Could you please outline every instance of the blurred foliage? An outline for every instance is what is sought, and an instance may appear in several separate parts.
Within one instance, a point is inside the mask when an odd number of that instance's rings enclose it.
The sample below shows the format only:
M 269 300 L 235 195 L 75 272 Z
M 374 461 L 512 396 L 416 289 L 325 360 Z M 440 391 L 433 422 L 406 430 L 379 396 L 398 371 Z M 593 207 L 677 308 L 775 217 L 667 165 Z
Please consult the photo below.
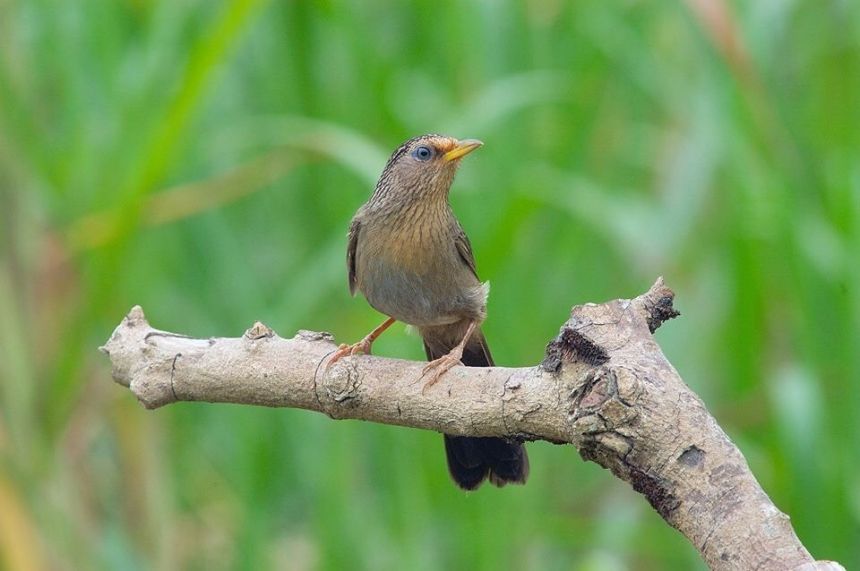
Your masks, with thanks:
M 761 482 L 815 556 L 860 568 L 860 33 L 860 3 L 843 1 L 711 2 L 359 2 L 8 0 L 0 3 L 0 563 L 6 569 L 702 569 L 694 549 L 628 488 L 566 447 L 531 444 L 532 477 L 527 487 L 463 494 L 449 483 L 438 434 L 329 419 L 301 411 L 192 404 L 145 412 L 127 391 L 110 382 L 109 363 L 96 349 L 132 304 L 142 304 L 155 327 L 202 336 L 237 335 L 258 318 L 287 336 L 298 328 L 330 330 L 341 340 L 356 340 L 381 319 L 361 300 L 348 298 L 344 263 L 345 233 L 352 213 L 367 198 L 389 151 L 410 136 L 430 131 L 480 138 L 487 144 L 463 165 L 451 199 L 472 240 L 481 275 L 493 283 L 486 332 L 501 365 L 534 364 L 574 303 L 637 295 L 662 273 L 676 291 L 683 316 L 657 333 L 665 352 L 743 450 Z M 382 336 L 378 354 L 422 358 L 420 343 L 400 330 Z

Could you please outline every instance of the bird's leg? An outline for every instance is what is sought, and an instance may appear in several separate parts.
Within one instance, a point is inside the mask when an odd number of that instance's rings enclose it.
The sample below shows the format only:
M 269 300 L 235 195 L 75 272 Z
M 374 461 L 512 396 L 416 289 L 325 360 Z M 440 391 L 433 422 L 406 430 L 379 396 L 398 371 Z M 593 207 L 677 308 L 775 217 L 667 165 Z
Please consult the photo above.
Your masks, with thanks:
M 352 345 L 345 344 L 341 344 L 329 360 L 327 366 L 327 368 L 345 356 L 351 356 L 360 353 L 367 354 L 371 354 L 371 347 L 373 342 L 388 328 L 397 320 L 390 316 L 387 320 L 373 330 L 360 341 Z
M 465 346 L 477 326 L 477 321 L 471 321 L 460 343 L 445 355 L 430 362 L 424 368 L 422 374 L 422 378 L 432 372 L 432 375 L 425 384 L 421 392 L 425 391 L 433 385 L 450 369 L 458 365 L 462 365 L 461 360 Z

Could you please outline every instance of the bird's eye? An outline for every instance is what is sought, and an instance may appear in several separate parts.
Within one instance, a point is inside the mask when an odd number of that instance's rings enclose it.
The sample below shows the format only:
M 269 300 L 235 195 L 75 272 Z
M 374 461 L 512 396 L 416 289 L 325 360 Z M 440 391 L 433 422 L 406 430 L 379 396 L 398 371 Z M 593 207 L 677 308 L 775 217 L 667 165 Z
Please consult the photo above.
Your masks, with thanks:
M 426 161 L 433 157 L 433 152 L 430 147 L 424 146 L 418 146 L 413 152 L 413 156 L 420 161 Z

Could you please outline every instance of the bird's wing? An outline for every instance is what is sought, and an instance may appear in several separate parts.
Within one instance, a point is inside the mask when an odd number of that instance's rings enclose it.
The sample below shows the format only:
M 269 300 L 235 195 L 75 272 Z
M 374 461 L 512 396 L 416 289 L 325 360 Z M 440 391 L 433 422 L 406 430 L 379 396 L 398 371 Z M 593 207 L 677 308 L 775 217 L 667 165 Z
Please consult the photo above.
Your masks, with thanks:
M 354 218 L 349 228 L 348 237 L 347 260 L 349 286 L 350 294 L 354 296 L 357 285 L 356 270 L 356 254 L 358 239 L 360 228 L 360 222 L 358 218 Z
M 455 235 L 455 242 L 457 250 L 461 258 L 469 268 L 476 279 L 479 279 L 477 274 L 475 262 L 470 242 L 468 238 L 460 225 L 457 223 Z

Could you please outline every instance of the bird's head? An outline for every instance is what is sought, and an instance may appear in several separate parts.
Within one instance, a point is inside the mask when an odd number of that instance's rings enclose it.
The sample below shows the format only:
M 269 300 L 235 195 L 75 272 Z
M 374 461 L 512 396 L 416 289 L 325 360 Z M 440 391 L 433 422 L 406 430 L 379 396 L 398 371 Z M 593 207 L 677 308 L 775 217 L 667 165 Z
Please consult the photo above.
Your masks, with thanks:
M 473 139 L 460 140 L 446 136 L 431 134 L 416 137 L 405 142 L 391 155 L 377 185 L 375 194 L 388 199 L 401 197 L 416 200 L 433 197 L 445 199 L 452 183 L 461 159 L 482 145 L 481 141 Z

